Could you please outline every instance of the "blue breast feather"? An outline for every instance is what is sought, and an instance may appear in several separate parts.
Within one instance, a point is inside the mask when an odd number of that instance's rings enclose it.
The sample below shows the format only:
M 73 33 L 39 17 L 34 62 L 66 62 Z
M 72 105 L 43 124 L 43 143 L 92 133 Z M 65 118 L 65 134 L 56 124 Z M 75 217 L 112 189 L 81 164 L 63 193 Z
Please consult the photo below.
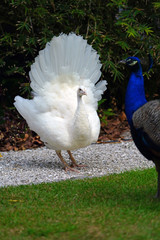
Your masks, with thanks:
M 128 121 L 131 129 L 131 133 L 136 146 L 143 155 L 149 160 L 160 160 L 160 143 L 153 140 L 150 135 L 146 129 L 146 127 L 144 131 L 145 119 L 146 118 L 154 118 L 154 113 L 152 117 L 152 115 L 144 115 L 144 120 L 141 116 L 139 126 L 135 126 L 133 116 L 134 113 L 143 106 L 147 103 L 146 96 L 145 98 L 144 82 L 141 65 L 140 64 L 140 60 L 137 65 L 137 68 L 133 69 L 132 70 L 131 74 L 127 88 L 125 99 L 125 110 Z M 160 125 L 160 110 L 159 111 L 159 119 L 155 119 L 153 123 L 154 124 Z M 152 119 L 148 122 L 152 124 L 152 120 Z M 160 134 L 160 126 L 159 127 L 159 133 L 156 134 Z M 141 112 L 140 110 L 138 114 L 142 113 Z M 147 127 L 150 128 L 150 126 Z M 159 106 L 160 108 L 160 103 Z

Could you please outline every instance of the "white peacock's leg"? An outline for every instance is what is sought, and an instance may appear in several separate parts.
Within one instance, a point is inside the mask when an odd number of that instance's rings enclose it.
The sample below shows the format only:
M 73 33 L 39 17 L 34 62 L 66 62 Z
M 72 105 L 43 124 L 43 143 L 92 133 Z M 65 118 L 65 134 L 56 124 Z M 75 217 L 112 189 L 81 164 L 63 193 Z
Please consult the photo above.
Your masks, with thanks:
M 86 165 L 83 165 L 79 164 L 81 165 L 77 164 L 77 163 L 72 154 L 70 150 L 67 150 L 68 153 L 71 161 L 72 161 L 72 165 L 70 166 L 75 167 L 86 167 Z
M 64 159 L 61 154 L 61 151 L 56 151 L 56 153 L 60 159 L 64 166 L 65 171 L 71 171 L 80 172 L 77 170 L 72 168 L 68 165 Z

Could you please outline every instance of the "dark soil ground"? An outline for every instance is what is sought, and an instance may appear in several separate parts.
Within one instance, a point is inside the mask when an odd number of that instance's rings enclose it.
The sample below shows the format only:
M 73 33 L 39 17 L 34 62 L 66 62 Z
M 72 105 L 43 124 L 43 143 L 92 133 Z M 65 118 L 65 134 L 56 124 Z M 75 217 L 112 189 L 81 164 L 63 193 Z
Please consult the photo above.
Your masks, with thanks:
M 40 137 L 35 133 L 29 130 L 29 129 L 26 122 L 16 111 L 17 110 L 7 110 L 2 119 L 1 118 L 0 131 L 0 151 L 4 151 L 15 150 L 13 151 L 23 150 L 27 149 L 40 147 L 44 146 L 43 142 L 41 142 Z M 125 114 L 124 112 L 119 112 L 121 113 L 118 113 L 101 123 L 101 130 L 99 138 L 97 142 L 99 143 L 103 143 L 115 141 L 119 141 L 123 140 L 123 133 L 127 132 L 130 130 L 129 129 Z

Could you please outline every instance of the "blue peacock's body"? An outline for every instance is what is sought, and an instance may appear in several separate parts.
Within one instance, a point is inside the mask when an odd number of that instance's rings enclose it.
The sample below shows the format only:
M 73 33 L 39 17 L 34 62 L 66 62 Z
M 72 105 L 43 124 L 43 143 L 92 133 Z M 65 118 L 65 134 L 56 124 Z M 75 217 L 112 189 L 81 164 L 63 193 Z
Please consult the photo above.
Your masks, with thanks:
M 160 100 L 154 100 L 147 102 L 145 95 L 144 82 L 141 64 L 139 59 L 135 57 L 130 57 L 125 60 L 121 61 L 131 68 L 131 73 L 129 81 L 127 88 L 125 99 L 125 110 L 129 125 L 130 125 L 131 133 L 135 144 L 139 150 L 143 155 L 145 157 L 149 160 L 151 160 L 155 163 L 158 174 L 158 184 L 157 197 L 160 198 Z

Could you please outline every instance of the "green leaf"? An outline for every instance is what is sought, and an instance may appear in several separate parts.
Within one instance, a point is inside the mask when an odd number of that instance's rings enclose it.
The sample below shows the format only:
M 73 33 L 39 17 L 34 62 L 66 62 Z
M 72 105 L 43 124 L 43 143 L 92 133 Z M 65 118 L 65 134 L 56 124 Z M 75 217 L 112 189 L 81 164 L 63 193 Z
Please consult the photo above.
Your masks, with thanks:
M 153 33 L 153 31 L 151 27 L 149 27 L 145 29 L 146 34 L 149 35 L 152 33 Z
M 4 44 L 8 43 L 11 47 L 13 43 L 12 36 L 10 33 L 7 33 L 0 38 L 0 43 Z
M 117 41 L 116 44 L 120 46 L 124 51 L 129 50 L 130 47 L 129 46 L 127 42 L 121 41 Z
M 154 2 L 153 5 L 155 9 L 159 9 L 160 7 L 160 2 Z
M 128 26 L 128 28 L 126 32 L 127 32 L 128 37 L 132 37 L 135 38 L 140 35 L 139 34 L 133 27 L 129 26 Z
M 102 100 L 98 101 L 98 107 L 99 107 L 107 100 L 105 99 L 100 99 Z
M 118 78 L 118 80 L 122 80 L 123 79 L 123 75 L 118 69 L 114 62 L 113 62 L 109 60 L 107 60 L 106 62 L 105 60 L 104 68 L 108 70 L 111 74 L 112 78 L 113 76 L 113 81 L 116 81 Z
M 22 30 L 27 30 L 27 32 L 30 32 L 31 28 L 30 30 L 30 26 L 26 21 L 24 22 L 19 22 L 17 25 L 17 30 L 24 31 Z

